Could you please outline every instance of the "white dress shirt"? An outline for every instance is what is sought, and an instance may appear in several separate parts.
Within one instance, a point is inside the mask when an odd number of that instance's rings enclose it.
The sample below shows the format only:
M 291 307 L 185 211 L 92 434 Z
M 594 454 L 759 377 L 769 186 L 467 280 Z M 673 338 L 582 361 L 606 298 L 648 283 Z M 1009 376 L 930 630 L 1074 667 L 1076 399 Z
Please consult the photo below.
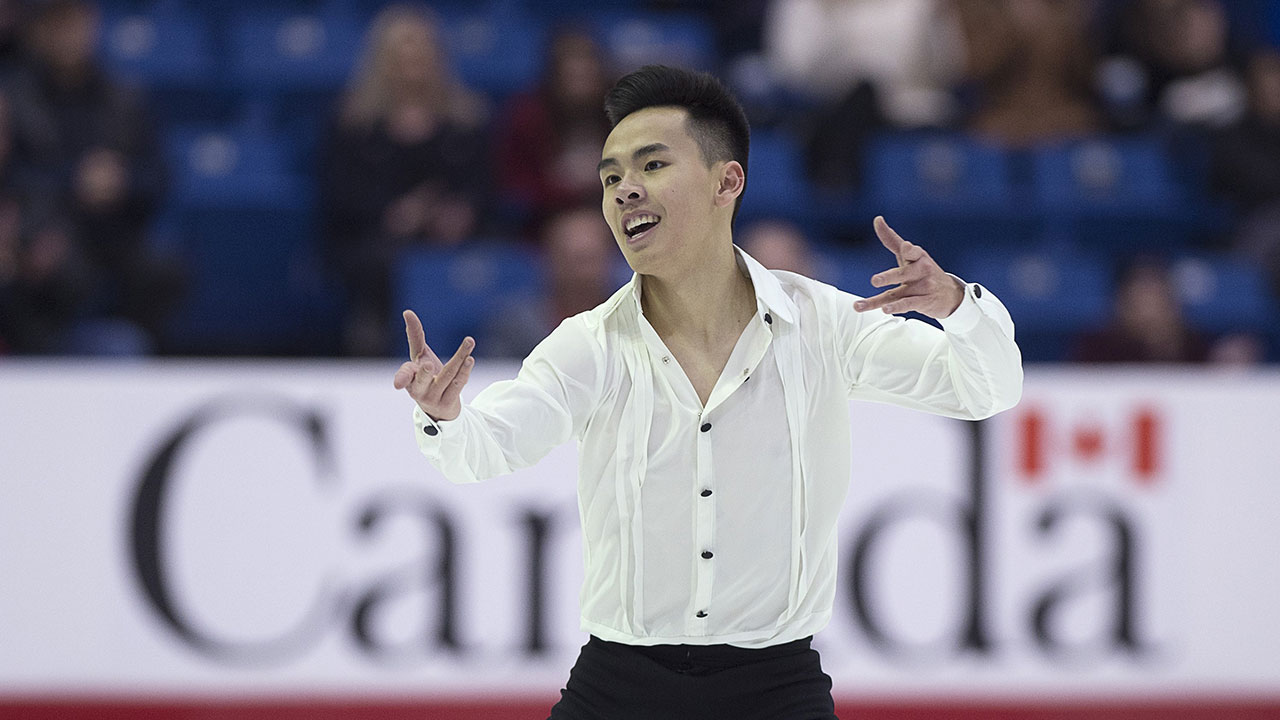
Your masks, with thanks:
M 793 273 L 768 270 L 738 249 L 738 264 L 754 285 L 758 309 L 741 336 L 704 407 L 683 370 L 642 313 L 639 275 L 599 307 L 566 320 L 526 358 L 516 378 L 485 387 L 454 421 L 437 422 L 415 407 L 416 436 L 421 450 L 452 483 L 476 482 L 530 465 L 572 438 L 579 449 L 578 493 L 586 573 L 580 597 L 582 629 L 605 640 L 640 645 L 687 643 L 765 647 L 809 636 L 826 625 L 833 609 L 837 562 L 837 517 L 851 480 L 850 398 L 891 403 L 958 418 L 980 419 L 1015 405 L 1022 391 L 1021 359 L 1008 312 L 988 290 L 969 284 L 960 307 L 938 328 L 875 311 L 855 312 L 853 295 Z

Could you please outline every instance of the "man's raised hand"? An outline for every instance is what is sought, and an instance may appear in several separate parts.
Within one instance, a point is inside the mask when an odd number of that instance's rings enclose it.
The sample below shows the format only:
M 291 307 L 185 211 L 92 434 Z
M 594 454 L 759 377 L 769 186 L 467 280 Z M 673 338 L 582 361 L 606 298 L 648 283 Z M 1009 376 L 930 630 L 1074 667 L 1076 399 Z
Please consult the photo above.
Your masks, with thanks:
M 424 329 L 420 320 L 412 310 L 405 310 L 403 314 L 411 359 L 398 369 L 394 378 L 395 389 L 405 389 L 423 411 L 438 422 L 456 419 L 461 413 L 460 393 L 468 380 L 475 361 L 471 354 L 476 342 L 470 337 L 465 338 L 448 363 L 442 363 L 426 342 Z
M 869 298 L 855 302 L 854 306 L 859 312 L 880 308 L 886 313 L 897 314 L 913 311 L 935 318 L 946 318 L 958 307 L 964 296 L 964 286 L 960 281 L 943 271 L 924 249 L 901 238 L 886 222 L 882 216 L 877 216 L 874 221 L 875 231 L 883 245 L 895 255 L 898 267 L 878 273 L 871 278 L 871 284 L 877 288 L 895 285 L 891 289 Z

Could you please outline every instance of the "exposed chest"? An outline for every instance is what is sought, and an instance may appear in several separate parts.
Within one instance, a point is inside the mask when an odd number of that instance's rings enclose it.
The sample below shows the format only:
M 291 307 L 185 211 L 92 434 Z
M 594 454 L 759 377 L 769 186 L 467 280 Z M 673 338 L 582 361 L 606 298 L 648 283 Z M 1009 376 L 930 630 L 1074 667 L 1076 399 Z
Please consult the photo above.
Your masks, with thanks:
M 710 343 L 689 343 L 674 338 L 666 340 L 668 348 L 684 372 L 702 404 L 706 405 L 734 350 L 738 337 L 720 339 Z

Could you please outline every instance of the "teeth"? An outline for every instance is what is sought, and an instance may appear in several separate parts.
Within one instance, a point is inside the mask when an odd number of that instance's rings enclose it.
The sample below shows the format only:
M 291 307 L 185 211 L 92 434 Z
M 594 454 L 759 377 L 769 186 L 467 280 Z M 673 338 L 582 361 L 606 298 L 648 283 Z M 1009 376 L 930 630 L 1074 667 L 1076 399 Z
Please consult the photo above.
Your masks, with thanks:
M 625 228 L 627 232 L 630 232 L 640 225 L 647 223 L 656 223 L 660 220 L 657 216 L 647 214 L 634 217 L 627 222 Z

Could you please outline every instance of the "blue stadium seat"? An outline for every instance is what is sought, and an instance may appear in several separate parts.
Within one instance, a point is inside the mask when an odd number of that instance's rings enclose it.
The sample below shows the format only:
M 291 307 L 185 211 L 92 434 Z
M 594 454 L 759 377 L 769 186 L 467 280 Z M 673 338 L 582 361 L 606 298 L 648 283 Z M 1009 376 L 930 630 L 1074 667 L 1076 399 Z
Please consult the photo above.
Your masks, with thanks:
M 1173 262 L 1171 270 L 1179 297 L 1190 322 L 1203 331 L 1214 333 L 1241 331 L 1269 331 L 1274 328 L 1277 318 L 1276 301 L 1263 268 L 1256 263 L 1235 255 L 1196 253 L 1182 255 Z
M 782 217 L 802 223 L 809 218 L 813 193 L 804 172 L 802 152 L 797 140 L 784 131 L 763 128 L 753 131 L 750 140 L 747 189 L 741 207 L 742 219 L 773 217 Z
M 178 351 L 211 354 L 324 352 L 307 342 L 316 335 L 317 300 L 322 294 L 318 264 L 314 256 L 316 234 L 313 185 L 290 170 L 287 144 L 275 137 L 216 128 L 187 128 L 171 131 L 166 142 L 175 178 L 167 228 L 179 237 L 172 240 L 191 270 L 191 289 L 171 326 L 170 343 Z
M 170 344 L 180 351 L 207 354 L 270 354 L 323 353 L 328 349 L 307 343 L 316 337 L 321 316 L 315 311 L 322 298 L 321 276 L 314 252 L 315 222 L 308 213 L 266 207 L 202 208 L 185 209 L 181 222 L 181 253 L 191 272 L 189 291 L 170 325 Z
M 905 237 L 923 245 L 941 262 L 951 259 L 958 249 L 1014 243 L 1025 234 L 1027 222 L 1016 201 L 1009 154 L 1000 148 L 960 135 L 930 134 L 886 134 L 873 139 L 868 146 L 864 170 L 866 202 L 873 214 L 881 214 Z
M 1123 250 L 1180 248 L 1190 239 L 1192 199 L 1178 178 L 1170 156 L 1160 139 L 1153 137 L 1096 137 L 1038 149 L 1033 154 L 1033 173 L 1037 207 L 1051 226 L 1070 232 L 1100 247 Z
M 539 81 L 548 42 L 548 28 L 543 16 L 507 8 L 444 7 L 435 8 L 442 22 L 442 35 L 449 60 L 466 86 L 498 98 L 535 87 Z
M 211 30 L 206 19 L 198 14 L 168 9 L 152 13 L 133 11 L 104 13 L 99 51 L 106 66 L 115 75 L 150 90 L 160 87 L 203 87 L 214 81 L 216 62 Z
M 169 164 L 174 174 L 173 199 L 181 207 L 239 207 L 248 206 L 298 209 L 309 206 L 312 193 L 311 184 L 292 170 L 292 150 L 286 137 L 236 131 L 232 129 L 205 127 L 174 128 L 166 137 Z
M 405 252 L 397 265 L 394 287 L 395 307 L 414 309 L 422 320 L 428 343 L 439 352 L 452 352 L 467 335 L 476 336 L 485 330 L 494 314 L 516 302 L 537 297 L 542 281 L 539 258 L 526 247 L 504 240 L 476 241 L 458 249 L 432 248 L 415 248 Z M 392 323 L 400 323 L 398 314 Z
M 647 64 L 654 63 L 708 70 L 714 67 L 716 60 L 715 36 L 714 29 L 706 18 L 693 14 L 603 10 L 591 14 L 591 24 L 602 47 L 615 61 L 618 68 L 625 71 Z
M 1047 246 L 1039 248 L 1031 247 L 1016 251 L 980 250 L 964 254 L 950 270 L 966 281 L 979 283 L 995 293 L 1008 309 L 1013 319 L 1020 348 L 1027 361 L 1058 361 L 1066 359 L 1073 336 L 1083 331 L 1103 326 L 1110 317 L 1114 281 L 1110 266 L 1103 255 L 1073 248 Z
M 245 11 L 234 16 L 231 22 L 230 39 L 232 81 L 249 90 L 266 91 L 330 91 L 341 87 L 351 72 L 363 38 L 363 26 L 355 16 L 340 12 L 294 12 L 287 8 L 270 7 Z
M 869 281 L 872 276 L 897 265 L 892 255 L 877 243 L 873 246 L 847 249 L 843 248 L 828 248 L 819 253 L 821 259 L 816 274 L 817 278 L 847 292 L 864 297 L 870 297 L 886 289 L 873 287 Z

